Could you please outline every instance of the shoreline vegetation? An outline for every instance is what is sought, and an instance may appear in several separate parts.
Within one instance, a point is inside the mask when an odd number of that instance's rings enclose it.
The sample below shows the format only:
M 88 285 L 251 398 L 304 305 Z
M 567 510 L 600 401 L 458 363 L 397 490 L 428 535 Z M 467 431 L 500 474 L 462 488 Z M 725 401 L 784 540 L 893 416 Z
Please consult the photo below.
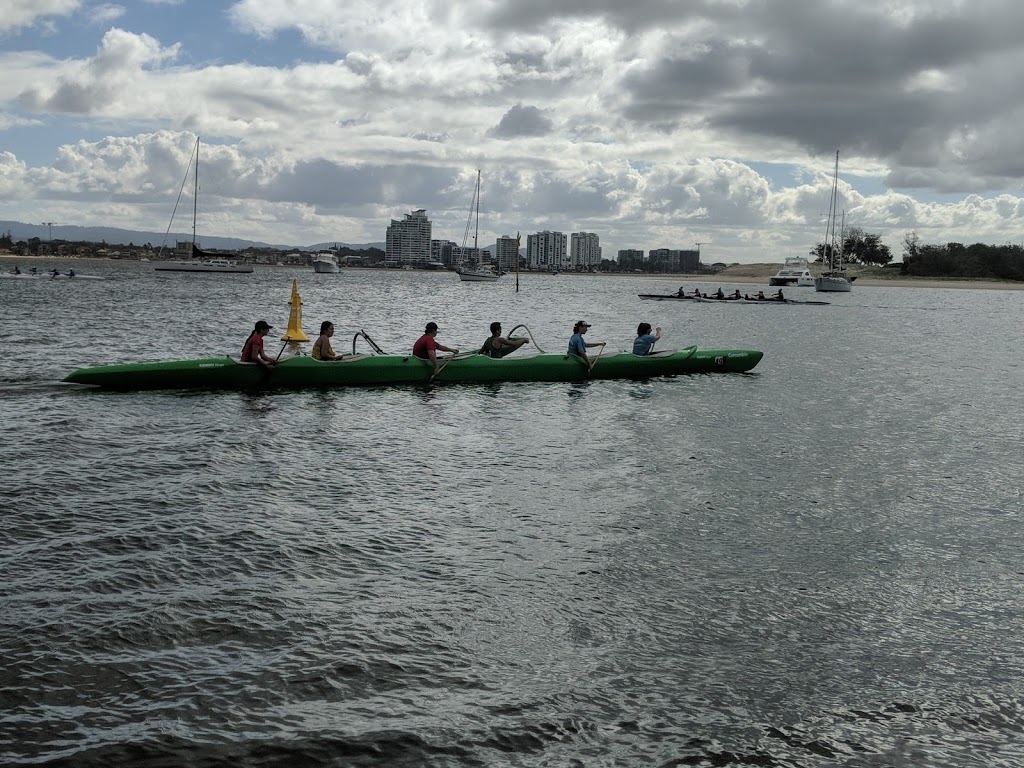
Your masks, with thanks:
M 891 268 L 852 266 L 846 271 L 856 279 L 855 286 L 880 287 L 914 287 L 992 290 L 1024 290 L 1024 282 L 1018 281 L 979 278 L 975 279 L 907 276 Z M 769 278 L 782 268 L 783 263 L 754 263 L 729 266 L 713 274 L 611 272 L 605 273 L 584 273 L 589 275 L 609 278 L 640 277 L 672 282 L 719 284 L 767 284 Z M 73 261 L 82 262 L 120 263 L 134 260 L 93 257 L 35 256 L 0 254 L 0 260 L 7 262 L 46 262 L 65 263 Z M 312 270 L 306 266 L 265 264 L 259 266 L 271 269 Z M 363 271 L 396 271 L 383 267 L 360 267 L 342 268 Z M 519 274 L 524 278 L 547 277 L 547 273 L 523 271 Z M 551 279 L 571 278 L 583 273 L 563 272 Z M 506 277 L 514 279 L 514 273 L 507 273 Z M 411 270 L 434 272 L 438 270 Z M 792 290 L 804 290 L 793 286 Z

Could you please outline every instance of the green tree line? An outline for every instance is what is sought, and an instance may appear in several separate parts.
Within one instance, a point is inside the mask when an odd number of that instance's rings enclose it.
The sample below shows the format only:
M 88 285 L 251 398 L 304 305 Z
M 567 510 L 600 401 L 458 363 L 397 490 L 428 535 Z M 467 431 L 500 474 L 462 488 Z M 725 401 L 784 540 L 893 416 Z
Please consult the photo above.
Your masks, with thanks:
M 881 235 L 867 233 L 856 227 L 851 227 L 846 229 L 843 235 L 841 245 L 841 253 L 833 253 L 831 243 L 818 243 L 810 252 L 816 262 L 831 263 L 833 256 L 838 263 L 840 256 L 843 264 L 859 264 L 883 266 L 892 261 L 892 256 L 890 248 L 881 242 Z
M 1024 280 L 1024 247 L 1012 244 L 992 245 L 977 243 L 967 246 L 960 243 L 948 243 L 944 245 L 921 245 L 916 234 L 912 232 L 904 238 L 903 274 L 925 277 L 950 277 L 1017 280 Z

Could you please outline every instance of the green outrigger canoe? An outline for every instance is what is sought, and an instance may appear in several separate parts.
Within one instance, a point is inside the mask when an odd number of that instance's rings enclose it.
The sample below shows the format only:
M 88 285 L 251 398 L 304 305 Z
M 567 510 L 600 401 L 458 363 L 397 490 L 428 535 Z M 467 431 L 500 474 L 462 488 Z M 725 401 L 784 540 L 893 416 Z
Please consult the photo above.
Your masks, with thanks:
M 462 353 L 441 359 L 441 371 L 434 377 L 431 363 L 409 355 L 385 354 L 352 354 L 330 363 L 302 355 L 283 359 L 271 370 L 227 356 L 202 359 L 99 366 L 76 370 L 65 378 L 66 382 L 124 391 L 163 389 L 236 389 L 333 387 L 425 384 L 432 381 L 450 383 L 581 381 L 591 379 L 636 379 L 687 374 L 750 371 L 762 359 L 763 352 L 746 350 L 700 350 L 693 346 L 677 351 L 660 351 L 642 358 L 626 352 L 599 355 L 590 371 L 580 358 L 564 354 L 545 353 L 493 359 L 484 355 Z

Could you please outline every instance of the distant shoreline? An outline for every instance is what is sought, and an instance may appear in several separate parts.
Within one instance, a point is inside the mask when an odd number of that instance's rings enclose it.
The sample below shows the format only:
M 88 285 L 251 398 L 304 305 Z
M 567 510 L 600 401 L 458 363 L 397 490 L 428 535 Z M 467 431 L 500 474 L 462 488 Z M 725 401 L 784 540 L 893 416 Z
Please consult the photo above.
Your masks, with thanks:
M 730 267 L 718 273 L 706 275 L 686 274 L 655 274 L 628 272 L 594 273 L 578 273 L 566 272 L 555 275 L 539 272 L 524 271 L 519 274 L 523 277 L 561 279 L 577 277 L 583 275 L 614 278 L 644 278 L 679 283 L 704 283 L 725 286 L 733 284 L 768 284 L 768 278 L 780 269 L 782 264 L 755 264 Z M 922 278 L 899 275 L 881 277 L 877 276 L 857 275 L 853 286 L 882 287 L 938 288 L 1024 291 L 1024 282 L 983 279 L 945 278 Z M 10 261 L 91 262 L 114 263 L 156 263 L 143 262 L 133 259 L 115 259 L 99 257 L 23 256 L 8 254 L 0 254 L 0 260 Z M 381 267 L 345 267 L 341 270 L 394 272 L 399 271 L 436 272 L 440 270 L 397 270 Z M 259 264 L 255 266 L 279 269 L 295 269 L 312 271 L 312 267 L 286 264 Z M 790 286 L 783 289 L 796 291 L 809 290 Z M 512 273 L 506 273 L 505 277 L 514 280 L 516 275 Z M 733 269 L 737 274 L 730 274 Z

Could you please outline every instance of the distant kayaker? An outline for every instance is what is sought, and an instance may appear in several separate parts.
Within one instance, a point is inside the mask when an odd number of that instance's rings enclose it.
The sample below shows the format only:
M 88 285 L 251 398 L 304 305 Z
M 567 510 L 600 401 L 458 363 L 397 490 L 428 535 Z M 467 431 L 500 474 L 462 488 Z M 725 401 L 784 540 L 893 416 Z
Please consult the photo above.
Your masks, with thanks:
M 68 273 L 68 277 L 72 278 L 75 277 L 76 272 L 72 269 L 70 269 Z
M 604 342 L 587 342 L 582 338 L 591 325 L 579 319 L 575 324 L 573 330 L 573 334 L 569 342 L 567 354 L 579 356 L 587 365 L 588 369 L 593 367 L 593 363 L 590 360 L 587 354 L 586 349 L 590 347 L 600 346 L 604 347 Z
M 272 368 L 276 365 L 276 361 L 264 354 L 263 339 L 272 327 L 264 319 L 256 322 L 253 330 L 244 345 L 241 356 L 241 362 L 255 362 L 268 369 Z
M 716 300 L 717 299 L 724 299 L 725 297 L 724 293 L 721 287 L 719 287 L 715 295 Z
M 646 356 L 651 354 L 653 346 L 661 337 L 662 330 L 659 326 L 655 330 L 655 334 L 651 334 L 652 327 L 649 323 L 643 322 L 638 325 L 637 332 L 637 337 L 634 341 L 633 348 L 633 354 L 639 356 Z
M 480 354 L 486 355 L 492 358 L 501 358 L 515 351 L 528 342 L 527 338 L 516 339 L 512 340 L 505 338 L 501 335 L 502 327 L 499 322 L 492 322 L 490 325 L 491 336 L 485 341 L 480 350 Z
M 329 321 L 325 321 L 321 324 L 320 335 L 314 343 L 311 354 L 314 359 L 324 361 L 331 361 L 340 360 L 342 356 L 335 354 L 330 342 L 335 330 L 334 324 Z
M 785 301 L 784 294 L 783 296 L 783 291 L 780 289 L 775 295 L 773 298 L 778 301 Z
M 440 371 L 440 367 L 437 361 L 436 354 L 437 350 L 448 352 L 456 355 L 460 351 L 456 348 L 450 348 L 437 342 L 435 338 L 439 328 L 435 322 L 427 322 L 424 333 L 415 343 L 412 352 L 413 356 L 424 360 L 428 360 L 433 363 L 435 376 Z
M 736 289 L 732 297 L 730 298 L 734 299 L 738 299 L 737 300 L 741 298 L 741 295 L 739 289 Z
M 762 301 L 766 300 L 766 298 L 763 291 L 758 291 L 758 293 L 755 300 Z
M 22 273 L 18 265 L 15 265 L 14 272 L 12 272 L 16 275 L 18 275 L 22 274 Z
M 55 268 L 51 272 L 51 277 L 54 278 L 58 277 L 60 274 L 59 270 Z

